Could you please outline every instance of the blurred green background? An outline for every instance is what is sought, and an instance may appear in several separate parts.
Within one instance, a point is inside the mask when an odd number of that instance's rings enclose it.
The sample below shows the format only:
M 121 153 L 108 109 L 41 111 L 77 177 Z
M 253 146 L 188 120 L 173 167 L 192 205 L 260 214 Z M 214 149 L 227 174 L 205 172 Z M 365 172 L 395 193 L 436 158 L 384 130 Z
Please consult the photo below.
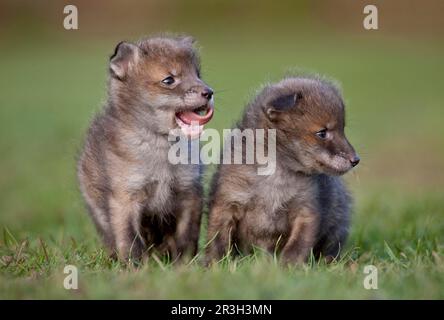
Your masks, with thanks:
M 260 1 L 68 1 L 2 1 L 0 6 L 0 224 L 3 234 L 0 245 L 3 296 L 8 297 L 54 297 L 45 289 L 35 292 L 35 282 L 20 283 L 22 278 L 46 281 L 46 276 L 60 272 L 61 259 L 41 269 L 30 262 L 21 266 L 12 239 L 38 249 L 37 239 L 44 239 L 48 246 L 63 247 L 66 239 L 84 242 L 90 253 L 101 248 L 78 191 L 75 176 L 75 159 L 91 117 L 101 106 L 106 96 L 107 62 L 116 44 L 122 40 L 133 40 L 161 32 L 189 33 L 197 39 L 201 50 L 204 79 L 215 89 L 216 113 L 209 127 L 229 128 L 240 115 L 245 104 L 262 83 L 278 80 L 288 72 L 297 69 L 324 74 L 338 80 L 342 85 L 347 107 L 347 135 L 362 158 L 361 164 L 346 178 L 356 200 L 356 208 L 349 248 L 357 250 L 356 261 L 395 263 L 404 260 L 419 268 L 405 289 L 392 279 L 392 286 L 371 295 L 349 283 L 340 289 L 312 290 L 309 284 L 316 286 L 316 273 L 302 292 L 296 286 L 281 294 L 272 286 L 281 280 L 282 285 L 288 281 L 278 271 L 265 288 L 271 298 L 348 297 L 364 297 L 443 298 L 443 273 L 444 195 L 444 127 L 442 123 L 444 112 L 444 41 L 444 2 L 440 1 Z M 242 296 L 228 290 L 220 279 L 230 279 L 222 272 L 221 278 L 205 288 L 198 286 L 193 296 L 185 286 L 182 291 L 163 291 L 156 295 L 143 289 L 135 297 L 174 298 L 216 297 L 249 298 L 262 297 L 251 283 Z M 375 4 L 379 10 L 379 30 L 364 30 L 362 23 L 365 4 Z M 68 4 L 76 5 L 79 12 L 79 30 L 63 29 L 63 7 Z M 85 293 L 83 297 L 107 297 L 106 290 L 91 289 L 93 293 Z M 322 286 L 333 286 L 326 272 L 319 275 Z M 109 297 L 134 297 L 123 290 Z M 170 272 L 171 282 L 178 276 Z

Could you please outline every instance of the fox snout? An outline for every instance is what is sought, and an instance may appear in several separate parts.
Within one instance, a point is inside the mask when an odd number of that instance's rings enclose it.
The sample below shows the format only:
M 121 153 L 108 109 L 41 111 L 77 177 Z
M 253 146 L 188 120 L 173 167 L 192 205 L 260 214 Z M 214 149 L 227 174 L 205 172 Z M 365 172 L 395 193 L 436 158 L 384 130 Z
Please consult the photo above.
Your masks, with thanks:
M 341 150 L 337 153 L 337 156 L 332 156 L 333 159 L 339 156 L 339 157 L 343 159 L 344 160 L 340 161 L 341 164 L 338 169 L 344 173 L 350 170 L 359 164 L 360 160 L 360 158 L 353 147 L 345 136 L 343 136 L 343 138 L 338 141 L 337 142 L 338 146 L 332 149 L 337 149 Z M 335 164 L 338 165 L 338 162 Z M 335 143 L 335 141 L 332 142 Z
M 349 162 L 352 168 L 358 165 L 360 161 L 360 158 L 353 147 L 347 139 L 347 138 L 344 137 L 344 141 L 343 144 L 345 145 L 344 152 L 340 152 L 345 155 L 345 157 Z
M 213 91 L 211 88 L 207 87 L 205 88 L 201 91 L 201 95 L 208 100 L 211 100 L 212 97 L 214 92 Z
M 319 149 L 315 150 L 313 155 L 319 165 L 318 170 L 323 173 L 334 175 L 343 175 L 354 167 L 357 166 L 360 161 L 360 157 L 345 137 L 341 139 L 337 136 L 329 142 L 328 146 L 323 146 Z
M 200 83 L 191 86 L 185 90 L 184 99 L 186 106 L 196 107 L 200 107 L 208 104 L 212 100 L 214 93 L 212 89 L 202 81 L 199 80 Z
M 214 91 L 207 85 L 202 81 L 199 78 L 199 83 L 191 86 L 190 88 L 186 90 L 185 94 L 188 95 L 194 95 L 198 98 L 203 98 L 207 100 L 208 102 L 213 97 Z
M 350 162 L 352 166 L 353 167 L 354 167 L 359 164 L 360 160 L 360 158 L 358 154 L 354 154 L 354 155 L 351 159 L 350 157 Z

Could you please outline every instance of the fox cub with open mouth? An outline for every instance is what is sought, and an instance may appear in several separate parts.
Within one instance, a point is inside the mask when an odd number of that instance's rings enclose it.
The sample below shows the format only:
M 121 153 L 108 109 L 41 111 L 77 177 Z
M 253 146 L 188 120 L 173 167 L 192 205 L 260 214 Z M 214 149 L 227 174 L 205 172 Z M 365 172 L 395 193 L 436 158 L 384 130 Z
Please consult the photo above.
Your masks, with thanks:
M 267 150 L 267 140 L 263 148 L 269 152 L 276 152 L 276 164 L 274 173 L 269 175 L 257 175 L 258 163 L 234 165 L 220 165 L 213 180 L 209 205 L 210 209 L 208 232 L 207 263 L 220 259 L 228 252 L 237 252 L 250 253 L 255 246 L 264 249 L 271 253 L 279 253 L 284 263 L 304 263 L 312 250 L 317 257 L 322 256 L 330 260 L 338 257 L 348 235 L 350 206 L 351 200 L 339 176 L 345 173 L 358 164 L 360 160 L 344 134 L 345 118 L 343 101 L 338 89 L 328 81 L 312 77 L 295 77 L 285 79 L 278 83 L 265 87 L 247 107 L 243 117 L 238 126 L 239 130 L 252 129 L 276 130 L 276 150 Z M 225 143 L 225 147 L 234 149 L 232 143 Z M 241 151 L 245 153 L 245 143 Z
M 171 142 L 167 140 L 171 130 L 179 129 L 187 136 L 198 136 L 213 114 L 213 90 L 201 80 L 199 59 L 191 37 L 157 37 L 143 40 L 136 43 L 122 42 L 116 48 L 109 65 L 108 100 L 103 110 L 91 123 L 78 164 L 78 176 L 80 188 L 96 226 L 111 254 L 126 260 L 130 258 L 139 259 L 152 250 L 169 255 L 172 259 L 196 253 L 201 217 L 202 202 L 201 169 L 199 165 L 188 164 L 172 165 L 168 160 L 168 152 Z

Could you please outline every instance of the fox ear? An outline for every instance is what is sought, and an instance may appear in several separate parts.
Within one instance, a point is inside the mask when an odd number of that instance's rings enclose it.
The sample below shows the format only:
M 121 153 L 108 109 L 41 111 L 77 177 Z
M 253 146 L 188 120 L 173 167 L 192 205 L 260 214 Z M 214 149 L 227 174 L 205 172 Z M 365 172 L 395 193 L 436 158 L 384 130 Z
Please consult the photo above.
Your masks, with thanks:
M 121 42 L 116 46 L 114 54 L 110 58 L 110 72 L 111 76 L 122 81 L 137 63 L 141 55 L 141 51 L 139 47 L 131 43 L 125 42 Z
M 271 101 L 267 103 L 265 110 L 268 118 L 273 121 L 277 119 L 280 114 L 291 109 L 295 107 L 300 99 L 302 99 L 302 93 L 294 93 L 292 94 L 280 96 L 271 100 Z
M 191 36 L 183 36 L 178 39 L 183 43 L 187 45 L 192 46 L 196 43 L 196 40 Z

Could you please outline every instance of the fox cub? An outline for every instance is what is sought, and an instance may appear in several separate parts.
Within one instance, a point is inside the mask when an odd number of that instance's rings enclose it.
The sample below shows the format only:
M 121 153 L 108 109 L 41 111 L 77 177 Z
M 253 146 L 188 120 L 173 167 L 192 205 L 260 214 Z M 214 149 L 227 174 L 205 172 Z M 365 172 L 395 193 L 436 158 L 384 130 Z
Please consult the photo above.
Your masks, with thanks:
M 285 79 L 277 83 L 265 87 L 247 107 L 238 126 L 239 130 L 252 129 L 276 130 L 276 150 L 267 150 L 276 153 L 275 173 L 268 175 L 260 175 L 256 174 L 258 164 L 220 165 L 213 179 L 209 204 L 210 210 L 208 232 L 207 263 L 221 258 L 231 249 L 249 254 L 255 246 L 273 253 L 278 251 L 284 263 L 304 263 L 311 251 L 317 256 L 322 256 L 331 260 L 337 257 L 346 240 L 348 233 L 351 200 L 340 177 L 359 163 L 360 159 L 344 134 L 345 118 L 343 100 L 339 91 L 333 84 L 325 80 L 312 77 L 295 77 Z M 225 148 L 233 148 L 232 143 L 225 143 Z
M 122 42 L 116 48 L 109 64 L 108 98 L 103 110 L 91 123 L 78 164 L 78 177 L 81 191 L 97 228 L 111 254 L 125 260 L 132 258 L 139 259 L 154 250 L 175 259 L 187 254 L 196 254 L 201 217 L 202 201 L 201 170 L 200 165 L 185 164 L 173 165 L 168 161 L 168 152 L 171 142 L 167 139 L 171 130 L 180 129 L 187 136 L 199 134 L 213 115 L 213 90 L 201 80 L 199 59 L 191 37 L 157 37 L 143 40 L 136 43 Z

